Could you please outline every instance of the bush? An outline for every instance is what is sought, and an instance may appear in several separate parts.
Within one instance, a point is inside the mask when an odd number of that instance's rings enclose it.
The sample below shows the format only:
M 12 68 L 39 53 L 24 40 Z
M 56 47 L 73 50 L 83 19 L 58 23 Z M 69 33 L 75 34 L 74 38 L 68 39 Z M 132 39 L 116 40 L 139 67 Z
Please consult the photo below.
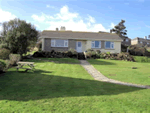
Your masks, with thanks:
M 6 71 L 10 66 L 10 61 L 8 60 L 0 60 L 0 73 L 2 73 Z
M 110 52 L 106 52 L 107 55 L 110 55 Z
M 119 53 L 102 53 L 100 54 L 100 58 L 105 59 L 115 60 L 119 60 L 132 61 L 134 62 L 135 61 L 133 57 L 128 53 L 122 53 L 124 52 L 117 54 Z
M 70 48 L 68 52 L 68 57 L 75 58 L 77 58 L 77 54 L 78 54 L 76 50 L 71 48 Z
M 9 57 L 10 61 L 10 65 L 14 66 L 18 65 L 16 64 L 19 60 L 20 62 L 21 56 L 19 54 L 10 54 Z
M 6 65 L 5 61 L 4 60 L 0 60 L 0 73 L 4 72 Z
M 102 52 L 100 50 L 96 50 L 96 54 L 100 54 Z
M 0 50 L 0 59 L 6 60 L 4 59 L 9 59 L 10 50 L 3 48 L 1 49 Z
M 34 57 L 45 57 L 45 55 L 43 51 L 38 51 L 34 53 L 33 56 Z
M 134 58 L 128 53 L 124 53 L 126 52 L 122 53 L 124 52 L 120 53 L 119 53 L 117 57 L 118 61 L 119 60 L 131 61 L 135 62 Z
M 73 58 L 77 58 L 77 54 L 76 50 L 72 49 L 69 49 L 69 51 L 61 52 L 55 52 L 53 49 L 51 52 L 41 51 L 35 52 L 33 55 L 33 57 L 37 57 L 50 58 L 61 58 L 68 57 Z
M 146 48 L 140 45 L 131 45 L 129 48 L 129 52 L 131 55 L 140 56 L 146 56 L 148 52 Z
M 86 58 L 95 58 L 93 59 L 97 58 L 100 58 L 100 54 L 101 52 L 102 51 L 98 50 L 89 49 L 84 52 Z

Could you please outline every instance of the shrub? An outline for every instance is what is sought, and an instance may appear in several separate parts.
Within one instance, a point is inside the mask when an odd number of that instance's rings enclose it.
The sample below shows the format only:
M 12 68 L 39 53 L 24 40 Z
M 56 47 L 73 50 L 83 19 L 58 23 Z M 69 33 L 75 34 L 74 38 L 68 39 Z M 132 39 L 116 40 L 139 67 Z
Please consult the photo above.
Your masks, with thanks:
M 124 52 L 120 53 L 119 53 L 117 57 L 118 61 L 119 60 L 131 61 L 135 62 L 134 58 L 128 53 L 124 53 L 126 52 L 122 53 Z
M 77 54 L 78 54 L 76 50 L 71 48 L 70 48 L 68 52 L 68 57 L 75 58 L 77 58 Z
M 6 71 L 10 66 L 10 61 L 8 60 L 0 60 L 0 73 L 2 73 Z
M 14 66 L 18 64 L 16 64 L 19 60 L 20 62 L 21 56 L 19 54 L 11 54 L 9 55 L 10 63 L 10 64 Z
M 100 54 L 102 52 L 100 50 L 96 50 L 96 54 Z
M 100 56 L 100 58 L 105 59 L 106 55 L 105 53 L 101 53 Z
M 146 48 L 140 45 L 131 45 L 129 48 L 129 52 L 131 55 L 140 56 L 145 56 L 148 52 Z
M 0 73 L 4 72 L 6 65 L 5 61 L 4 60 L 0 60 Z
M 92 53 L 93 52 L 89 51 L 85 53 L 86 57 L 87 58 L 91 58 L 92 54 Z
M 90 52 L 95 51 L 92 49 L 88 49 L 85 51 Z
M 38 51 L 34 53 L 33 56 L 34 57 L 44 57 L 44 55 L 42 51 Z
M 8 59 L 9 59 L 10 50 L 3 48 L 1 49 L 0 50 L 0 59 L 5 59 L 3 60 Z
M 100 56 L 100 58 L 105 59 L 116 60 L 120 60 L 131 61 L 135 61 L 133 57 L 130 55 L 128 54 L 130 53 L 118 53 L 120 54 L 116 53 L 101 53 Z
M 110 55 L 110 52 L 106 52 L 107 55 Z

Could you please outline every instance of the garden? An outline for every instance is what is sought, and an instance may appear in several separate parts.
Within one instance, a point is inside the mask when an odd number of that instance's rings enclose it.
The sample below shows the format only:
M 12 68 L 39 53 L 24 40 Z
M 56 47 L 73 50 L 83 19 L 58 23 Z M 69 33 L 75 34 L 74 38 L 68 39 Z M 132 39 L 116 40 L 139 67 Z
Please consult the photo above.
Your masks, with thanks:
M 70 113 L 80 113 L 87 112 L 85 113 L 114 112 L 131 112 L 129 113 L 138 112 L 150 112 L 150 107 L 149 109 L 150 102 L 149 89 L 145 89 L 114 84 L 94 80 L 94 79 L 80 64 L 78 57 L 78 53 L 74 49 L 70 49 L 64 52 L 57 52 L 53 50 L 49 52 L 43 51 L 29 51 L 35 44 L 38 37 L 38 33 L 32 25 L 20 20 L 12 20 L 7 23 L 2 23 L 5 25 L 13 26 L 19 23 L 17 28 L 13 27 L 13 29 L 9 32 L 4 32 L 3 36 L 6 38 L 0 37 L 0 93 L 0 111 L 3 113 L 24 113 L 28 112 L 45 113 L 49 112 L 54 113 L 61 113 L 59 112 Z M 113 54 L 109 52 L 105 53 L 101 53 L 101 51 L 96 51 L 89 49 L 84 52 L 85 58 L 98 70 L 103 74 L 109 78 L 125 82 L 129 82 L 137 84 L 149 85 L 149 64 L 150 60 L 148 56 L 149 52 L 145 51 L 143 48 L 141 52 L 141 47 L 135 49 L 131 47 L 128 54 L 124 52 L 117 54 Z M 34 62 L 36 70 L 32 71 L 25 72 L 24 69 L 20 69 L 17 73 L 16 68 L 18 61 L 30 62 Z M 26 32 L 22 32 L 19 28 L 24 30 Z M 136 66 L 136 69 L 131 68 Z
M 16 73 L 16 68 L 13 67 L 8 69 L 4 76 L 1 76 L 0 79 L 0 111 L 4 113 L 7 112 L 38 112 L 36 113 L 53 112 L 57 113 L 64 112 L 70 112 L 74 113 L 79 112 L 85 112 L 89 113 L 94 112 L 103 112 L 101 111 L 110 112 L 140 112 L 138 111 L 146 112 L 150 112 L 149 103 L 150 105 L 149 98 L 150 100 L 149 93 L 149 89 L 144 89 L 132 87 L 113 84 L 94 80 L 92 76 L 88 74 L 86 70 L 84 70 L 77 59 L 67 58 L 45 58 L 45 59 L 50 61 L 44 61 L 44 59 L 38 60 L 34 59 L 26 59 L 25 61 L 31 62 L 35 62 L 36 66 L 36 71 L 34 72 L 30 71 L 25 73 L 23 69 Z M 104 64 L 108 66 L 109 62 L 103 61 Z

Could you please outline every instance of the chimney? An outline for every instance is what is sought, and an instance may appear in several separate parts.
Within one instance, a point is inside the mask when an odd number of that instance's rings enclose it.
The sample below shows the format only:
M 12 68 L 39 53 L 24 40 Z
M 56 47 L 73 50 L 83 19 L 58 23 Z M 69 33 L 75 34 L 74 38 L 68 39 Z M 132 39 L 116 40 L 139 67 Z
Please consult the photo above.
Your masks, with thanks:
M 61 26 L 60 31 L 65 31 L 66 30 L 64 26 Z
M 143 38 L 147 40 L 147 36 L 146 36 Z
M 57 29 L 56 27 L 56 31 L 59 31 L 58 27 Z

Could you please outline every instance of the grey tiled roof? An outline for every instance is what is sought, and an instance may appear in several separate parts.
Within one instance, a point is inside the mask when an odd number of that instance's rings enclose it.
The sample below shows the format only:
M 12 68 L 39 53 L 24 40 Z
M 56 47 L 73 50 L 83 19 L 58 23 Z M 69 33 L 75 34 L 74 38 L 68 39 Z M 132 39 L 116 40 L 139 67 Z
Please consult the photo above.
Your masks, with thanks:
M 111 40 L 122 41 L 122 40 L 117 34 L 104 32 L 99 32 L 101 33 L 95 32 L 88 32 L 72 31 L 55 31 L 49 30 L 45 30 L 42 32 L 42 36 L 40 37 L 45 38 L 60 38 L 75 39 L 83 39 L 90 40 L 94 39 L 93 40 L 97 39 L 104 40 Z

